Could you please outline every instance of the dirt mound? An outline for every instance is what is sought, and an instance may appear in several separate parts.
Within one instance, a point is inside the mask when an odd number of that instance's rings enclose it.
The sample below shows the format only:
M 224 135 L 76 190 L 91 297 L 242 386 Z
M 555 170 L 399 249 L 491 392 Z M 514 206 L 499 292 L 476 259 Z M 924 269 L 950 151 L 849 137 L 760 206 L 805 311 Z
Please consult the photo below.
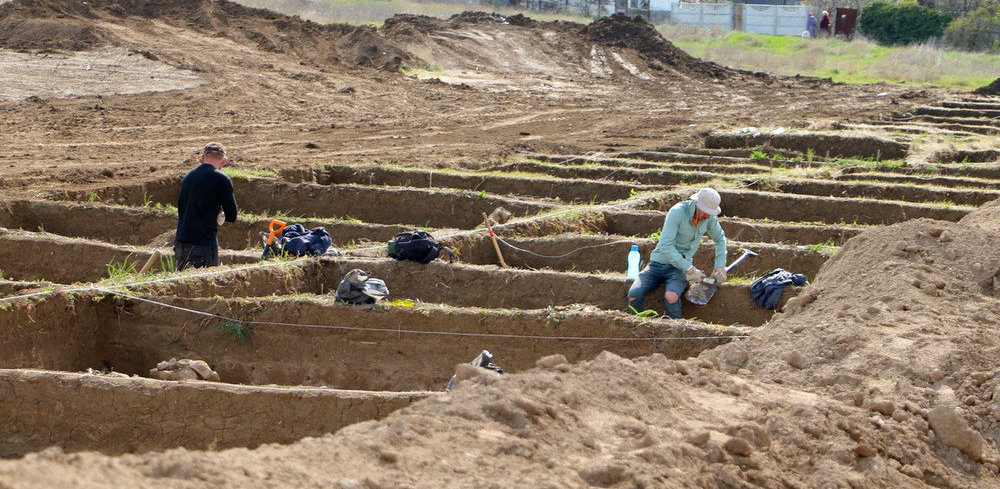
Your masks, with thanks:
M 736 72 L 711 62 L 702 61 L 687 54 L 662 37 L 652 25 L 639 16 L 631 17 L 619 13 L 614 15 L 601 18 L 583 28 L 582 33 L 588 40 L 610 46 L 634 49 L 646 57 L 663 63 L 680 71 L 698 73 L 722 79 Z
M 1000 78 L 998 78 L 991 83 L 985 86 L 976 89 L 973 93 L 980 95 L 989 96 L 1000 96 Z
M 959 221 L 961 224 L 975 226 L 994 233 L 1000 234 L 1000 200 L 996 200 L 983 205 L 978 209 L 969 213 Z
M 749 377 L 792 386 L 892 417 L 888 427 L 895 429 L 896 423 L 918 427 L 923 433 L 918 440 L 901 440 L 896 444 L 927 443 L 934 449 L 934 458 L 916 460 L 894 457 L 901 465 L 912 464 L 923 474 L 925 483 L 935 484 L 928 474 L 938 474 L 950 478 L 968 477 L 980 473 L 996 474 L 996 466 L 981 461 L 996 461 L 1000 409 L 995 404 L 1000 392 L 1000 341 L 995 334 L 1000 318 L 1000 236 L 966 224 L 920 219 L 868 231 L 848 241 L 841 251 L 825 264 L 813 285 L 787 306 L 792 310 L 772 321 L 764 330 L 738 345 L 726 345 L 705 354 L 729 371 L 739 371 Z M 967 447 L 934 424 L 950 424 L 966 434 L 957 438 L 979 440 L 976 447 Z
M 263 9 L 250 8 L 225 0 L 171 0 L 152 2 L 141 0 L 94 0 L 87 2 L 64 0 L 16 0 L 0 7 L 0 45 L 20 49 L 47 48 L 86 49 L 102 43 L 117 44 L 116 36 L 104 26 L 105 22 L 129 25 L 134 18 L 152 19 L 245 43 L 271 53 L 284 53 L 318 64 L 338 63 L 396 70 L 402 61 L 410 58 L 408 53 L 382 39 L 372 26 L 323 25 Z
M 98 32 L 87 24 L 73 19 L 41 19 L 7 18 L 0 22 L 0 46 L 16 49 L 30 49 L 34 48 L 84 50 L 100 44 L 102 40 Z

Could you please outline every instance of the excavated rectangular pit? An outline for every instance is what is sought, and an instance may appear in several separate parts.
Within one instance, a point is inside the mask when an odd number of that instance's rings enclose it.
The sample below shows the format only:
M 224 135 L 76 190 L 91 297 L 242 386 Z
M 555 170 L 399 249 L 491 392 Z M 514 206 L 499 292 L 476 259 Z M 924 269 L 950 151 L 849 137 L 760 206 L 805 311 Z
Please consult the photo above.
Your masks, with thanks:
M 132 272 L 138 271 L 154 251 L 150 248 L 108 244 L 98 241 L 75 238 L 67 238 L 48 233 L 0 232 L 0 268 L 3 278 L 26 281 L 48 281 L 64 284 L 99 281 L 109 277 L 115 267 L 123 272 L 131 268 Z M 222 264 L 243 264 L 257 262 L 260 254 L 222 250 L 219 257 Z M 159 270 L 166 263 L 154 263 L 155 270 Z
M 388 259 L 325 257 L 290 265 L 233 272 L 210 278 L 198 278 L 153 286 L 149 289 L 156 295 L 245 297 L 278 295 L 295 293 L 328 294 L 334 291 L 347 272 L 357 267 L 386 282 L 393 298 L 402 298 L 463 307 L 533 309 L 581 304 L 588 304 L 604 310 L 625 311 L 627 290 L 630 284 L 622 274 L 584 274 L 567 272 L 537 271 L 435 262 L 425 265 Z M 685 317 L 716 324 L 758 326 L 769 320 L 774 312 L 753 305 L 747 284 L 726 284 L 721 287 L 710 305 L 703 308 L 689 307 L 684 308 Z M 653 292 L 647 297 L 646 308 L 663 311 L 664 301 L 662 293 Z M 783 296 L 784 301 L 798 293 L 796 288 L 788 288 Z
M 22 200 L 0 203 L 0 227 L 47 232 L 69 237 L 87 238 L 103 242 L 138 246 L 171 247 L 177 224 L 177 212 L 168 208 L 142 207 L 127 207 L 94 203 L 77 203 L 61 201 Z M 297 219 L 291 220 L 310 228 L 323 226 L 332 235 L 334 246 L 341 247 L 350 243 L 387 241 L 399 233 L 413 227 L 402 225 L 371 224 L 354 221 L 329 219 Z M 237 221 L 220 226 L 218 236 L 220 249 L 227 250 L 261 249 L 260 232 L 266 230 L 270 220 L 244 214 Z
M 164 450 L 180 447 L 196 450 L 209 450 L 242 447 L 252 448 L 269 443 L 291 443 L 305 437 L 323 436 L 351 424 L 384 418 L 392 412 L 434 394 L 426 392 L 371 392 L 316 388 L 235 385 L 203 382 L 171 382 L 140 378 L 131 378 L 36 370 L 0 369 L 0 448 L 0 457 L 9 459 L 57 445 L 66 452 L 97 451 L 110 455 Z
M 650 239 L 629 239 L 622 236 L 578 235 L 560 235 L 540 238 L 508 238 L 504 240 L 519 249 L 515 249 L 505 245 L 500 245 L 506 263 L 513 267 L 535 269 L 547 269 L 591 273 L 623 273 L 625 269 L 625 258 L 632 244 L 638 244 L 642 258 L 648 257 L 657 242 Z M 815 251 L 803 246 L 780 245 L 769 243 L 742 243 L 729 240 L 728 255 L 730 262 L 740 255 L 742 249 L 746 248 L 758 253 L 758 257 L 744 261 L 729 277 L 760 277 L 777 268 L 784 268 L 813 278 L 830 254 Z M 453 247 L 463 262 L 484 265 L 499 265 L 499 260 L 490 240 L 482 235 L 460 241 Z M 694 264 L 704 271 L 713 268 L 714 248 L 710 242 L 706 242 L 696 257 Z
M 694 322 L 650 320 L 583 307 L 517 311 L 451 308 L 447 306 L 383 307 L 335 305 L 330 297 L 284 297 L 241 299 L 155 297 L 176 308 L 111 296 L 55 294 L 40 300 L 15 302 L 0 312 L 0 395 L 6 400 L 0 408 L 0 456 L 9 458 L 57 444 L 65 450 L 96 450 L 112 454 L 182 447 L 207 449 L 289 442 L 334 431 L 350 423 L 379 418 L 442 389 L 457 364 L 466 362 L 487 348 L 508 372 L 531 368 L 539 357 L 560 352 L 574 362 L 591 358 L 606 350 L 631 358 L 658 352 L 673 358 L 686 358 L 731 340 L 731 336 L 748 334 L 744 328 L 722 329 Z M 172 382 L 78 373 L 89 368 L 143 376 L 159 361 L 173 357 L 205 360 L 226 383 Z M 175 307 L 221 314 L 242 321 L 256 321 L 250 335 L 239 338 L 232 334 L 231 323 L 194 314 Z M 294 387 L 304 385 L 399 391 L 381 392 Z
M 482 212 L 489 213 L 501 206 L 517 216 L 529 215 L 553 208 L 557 203 L 496 196 L 469 191 L 455 191 L 357 185 L 321 185 L 313 183 L 293 183 L 267 178 L 237 178 L 232 180 L 238 204 L 243 211 L 268 216 L 284 215 L 323 218 L 332 217 L 358 219 L 367 223 L 392 224 L 407 224 L 419 227 L 472 229 L 482 222 Z M 102 202 L 133 206 L 147 206 L 151 204 L 176 205 L 180 179 L 168 178 L 131 186 L 115 186 L 58 194 L 53 197 L 81 201 L 98 200 Z
M 890 224 L 916 218 L 927 218 L 950 221 L 957 221 L 971 211 L 971 207 L 943 204 L 912 203 L 900 201 L 883 201 L 870 199 L 810 196 L 769 192 L 719 190 L 723 204 L 723 215 L 754 219 L 767 219 L 785 221 L 823 222 L 831 224 L 850 223 L 866 225 L 879 224 Z M 640 208 L 665 210 L 677 202 L 686 199 L 687 195 L 681 195 L 666 193 L 655 199 L 651 199 Z
M 817 224 L 781 222 L 726 217 L 725 212 L 719 221 L 728 239 L 751 242 L 784 243 L 809 246 L 825 243 L 836 246 L 840 246 L 849 239 L 864 230 L 864 226 L 840 224 Z M 647 237 L 662 228 L 666 214 L 661 211 L 644 210 L 646 211 L 607 211 L 602 214 L 603 222 L 596 230 L 615 235 Z
M 658 187 L 667 187 L 680 184 L 696 184 L 723 177 L 708 172 L 671 170 L 659 168 L 635 168 L 594 165 L 595 166 L 578 166 L 531 162 L 516 162 L 497 168 L 504 171 L 538 173 L 560 178 L 567 179 L 610 180 L 623 183 L 630 182 L 641 185 L 646 185 Z
M 542 175 L 509 175 L 498 172 L 465 172 L 454 170 L 435 170 L 398 168 L 378 166 L 350 166 L 329 165 L 310 171 L 294 171 L 281 174 L 289 180 L 296 177 L 323 185 L 335 185 L 350 184 L 400 186 L 405 187 L 459 189 L 498 195 L 514 195 L 547 198 L 557 198 L 564 202 L 605 202 L 629 198 L 634 191 L 648 188 L 614 182 L 575 179 L 571 181 Z
M 871 158 L 878 160 L 905 158 L 909 152 L 909 144 L 877 136 L 835 133 L 799 133 L 787 132 L 778 134 L 770 133 L 713 132 L 705 137 L 705 147 L 710 148 L 752 148 L 766 146 L 798 152 L 804 154 L 809 152 L 826 157 L 848 157 Z
M 779 180 L 773 183 L 774 190 L 789 194 L 857 198 L 912 202 L 949 202 L 956 205 L 969 206 L 977 206 L 1000 198 L 1000 191 L 980 189 L 965 189 L 938 187 L 932 187 L 927 184 L 918 185 L 891 182 L 881 183 L 824 181 L 820 180 Z M 770 189 L 770 184 L 763 182 L 759 184 Z
M 580 157 L 547 157 L 540 155 L 529 155 L 527 159 L 549 164 L 540 164 L 530 161 L 514 163 L 522 168 L 536 168 L 543 173 L 552 166 L 575 167 L 585 166 L 596 167 L 616 167 L 636 169 L 649 169 L 668 170 L 680 172 L 702 172 L 728 174 L 736 173 L 750 174 L 771 172 L 771 167 L 761 165 L 747 158 L 717 157 L 672 153 L 635 152 L 619 154 L 614 158 Z M 509 167 L 505 165 L 495 168 L 501 170 Z M 515 165 L 508 168 L 517 168 Z
M 920 175 L 908 175 L 885 173 L 860 173 L 858 174 L 844 174 L 833 177 L 837 180 L 846 181 L 875 181 L 891 183 L 901 183 L 917 185 L 931 185 L 943 187 L 960 187 L 994 189 L 1000 188 L 1000 180 L 963 177 Z

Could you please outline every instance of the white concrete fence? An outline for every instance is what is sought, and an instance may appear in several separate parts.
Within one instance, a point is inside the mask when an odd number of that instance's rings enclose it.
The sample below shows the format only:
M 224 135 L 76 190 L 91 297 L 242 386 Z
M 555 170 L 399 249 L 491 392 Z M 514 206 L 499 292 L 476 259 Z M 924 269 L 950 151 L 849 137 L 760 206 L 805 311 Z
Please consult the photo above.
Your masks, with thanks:
M 710 3 L 682 3 L 676 5 L 673 10 L 671 16 L 672 21 L 676 23 L 701 27 L 716 27 L 730 30 L 734 28 L 733 15 L 734 9 L 732 4 Z
M 716 27 L 726 29 L 738 29 L 746 32 L 775 35 L 800 36 L 806 29 L 808 7 L 804 5 L 723 4 L 715 3 L 681 3 L 672 6 L 671 20 L 675 23 L 707 28 Z

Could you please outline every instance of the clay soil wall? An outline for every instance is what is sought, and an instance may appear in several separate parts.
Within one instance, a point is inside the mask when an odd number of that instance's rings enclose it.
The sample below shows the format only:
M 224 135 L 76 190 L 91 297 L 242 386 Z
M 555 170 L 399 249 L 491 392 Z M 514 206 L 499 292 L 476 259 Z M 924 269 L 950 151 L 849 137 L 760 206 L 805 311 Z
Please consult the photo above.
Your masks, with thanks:
M 53 446 L 69 451 L 96 450 L 110 455 L 164 450 L 177 447 L 205 450 L 258 446 L 267 443 L 291 443 L 307 436 L 322 436 L 354 423 L 383 418 L 392 412 L 433 394 L 422 392 L 371 392 L 310 388 L 240 386 L 203 382 L 177 382 L 48 371 L 0 369 L 0 450 L 0 457 L 16 457 Z

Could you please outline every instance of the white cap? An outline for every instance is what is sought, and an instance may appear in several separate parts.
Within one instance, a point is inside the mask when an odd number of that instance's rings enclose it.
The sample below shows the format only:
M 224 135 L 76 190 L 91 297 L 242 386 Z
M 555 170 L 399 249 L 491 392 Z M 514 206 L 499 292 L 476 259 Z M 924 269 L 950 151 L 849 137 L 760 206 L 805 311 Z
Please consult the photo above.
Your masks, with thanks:
M 721 212 L 721 195 L 714 189 L 707 187 L 700 190 L 689 198 L 694 201 L 697 208 L 702 211 L 712 216 L 718 216 Z

